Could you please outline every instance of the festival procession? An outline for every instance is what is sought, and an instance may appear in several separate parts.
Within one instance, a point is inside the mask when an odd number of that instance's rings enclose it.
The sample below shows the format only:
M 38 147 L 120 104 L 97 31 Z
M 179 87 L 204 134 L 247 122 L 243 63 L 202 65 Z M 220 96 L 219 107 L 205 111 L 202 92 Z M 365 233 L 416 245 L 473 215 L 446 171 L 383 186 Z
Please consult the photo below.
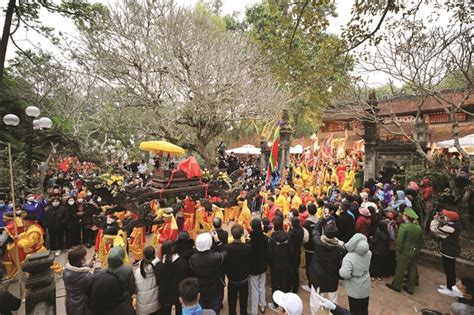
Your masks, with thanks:
M 30 2 L 11 0 L 1 4 L 3 29 L 0 48 L 0 261 L 0 315 L 14 314 L 39 315 L 193 315 L 280 314 L 297 315 L 432 314 L 474 315 L 474 100 L 471 25 L 468 20 L 472 5 L 417 1 L 411 3 L 343 1 L 187 0 L 127 1 L 58 1 Z

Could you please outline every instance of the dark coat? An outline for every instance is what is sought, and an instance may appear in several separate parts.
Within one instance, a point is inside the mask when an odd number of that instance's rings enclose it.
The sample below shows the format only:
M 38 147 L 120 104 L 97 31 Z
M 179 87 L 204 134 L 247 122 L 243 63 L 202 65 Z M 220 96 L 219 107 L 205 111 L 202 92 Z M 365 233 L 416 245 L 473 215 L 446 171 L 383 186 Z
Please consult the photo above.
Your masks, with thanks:
M 304 244 L 303 246 L 305 250 L 305 252 L 312 253 L 314 253 L 314 244 L 311 240 L 313 239 L 313 230 L 316 225 L 317 222 L 310 221 L 312 217 L 310 216 L 305 222 L 303 226 L 308 232 L 309 236 L 309 241 Z M 313 218 L 316 220 L 317 220 L 315 217 Z
M 67 221 L 68 220 L 66 208 L 62 205 L 60 205 L 57 207 L 49 206 L 46 210 L 46 212 L 44 216 L 44 224 L 46 228 L 61 229 L 59 228 L 66 229 Z
M 117 274 L 108 269 L 107 270 L 103 270 L 97 273 L 92 277 L 91 284 L 88 291 L 88 306 L 93 315 L 115 315 L 119 314 L 124 315 L 130 315 L 135 314 L 132 308 L 130 298 L 124 298 L 122 284 Z
M 228 232 L 222 229 L 217 229 L 214 231 L 216 231 L 219 241 L 224 245 L 228 244 Z M 215 251 L 219 251 L 218 245 L 213 239 L 213 244 L 211 249 Z
M 63 279 L 66 292 L 66 313 L 69 315 L 84 315 L 90 313 L 87 306 L 87 291 L 91 283 L 93 275 L 91 268 L 87 267 L 75 267 L 67 264 L 63 272 Z
M 387 225 L 385 220 L 380 220 L 377 224 L 373 233 L 370 237 L 369 240 L 370 249 L 373 254 L 379 256 L 384 256 L 388 255 L 389 251 L 389 238 Z
M 250 271 L 251 259 L 250 261 L 251 253 L 251 245 L 249 244 L 243 243 L 238 240 L 234 240 L 233 242 L 225 246 L 226 255 L 224 261 L 224 269 L 226 274 L 229 282 L 241 284 L 247 281 Z
M 262 232 L 256 232 L 252 231 L 250 234 L 250 239 L 251 251 L 250 258 L 251 262 L 250 269 L 250 275 L 258 275 L 266 272 L 268 264 L 268 243 L 269 241 L 267 236 Z
M 67 222 L 67 227 L 69 228 L 73 226 L 74 225 L 78 225 L 79 223 L 79 216 L 77 215 L 78 207 L 76 203 L 72 206 L 68 204 L 64 207 L 66 208 Z
M 343 211 L 336 219 L 336 223 L 338 230 L 337 238 L 345 243 L 347 243 L 352 237 L 355 233 L 355 227 L 354 229 L 355 222 L 354 218 L 352 215 L 345 211 Z
M 161 305 L 174 305 L 179 304 L 179 292 L 178 287 L 181 282 L 186 278 L 189 272 L 189 268 L 188 261 L 185 259 L 177 255 L 173 257 L 173 262 L 164 263 L 161 261 L 155 265 L 155 273 L 157 280 L 159 290 L 158 293 L 158 299 Z
M 273 232 L 269 241 L 268 254 L 270 268 L 274 271 L 279 271 L 288 270 L 290 265 L 290 261 L 289 257 L 290 255 L 289 242 L 289 238 L 288 233 L 282 230 L 278 230 Z
M 21 299 L 18 298 L 13 295 L 2 285 L 0 285 L 0 314 L 10 314 L 10 312 L 15 311 L 19 309 L 21 305 Z
M 343 247 L 339 245 L 331 245 L 321 240 L 322 220 L 320 220 L 313 230 L 313 241 L 315 245 L 315 250 L 311 264 L 310 270 L 310 274 L 312 285 L 316 288 L 320 288 L 320 293 L 329 292 L 333 292 L 337 291 L 339 279 L 339 270 L 342 264 L 342 260 L 345 254 L 345 251 Z
M 193 255 L 189 261 L 189 264 L 192 272 L 199 281 L 200 288 L 200 292 L 202 299 L 213 298 L 211 297 L 219 296 L 224 284 L 221 278 L 222 265 L 224 261 L 224 257 L 223 253 L 207 250 L 209 251 L 199 252 Z
M 438 249 L 440 254 L 447 257 L 454 258 L 459 257 L 460 253 L 460 235 L 462 228 L 460 221 L 448 222 L 441 224 L 436 220 L 433 220 L 430 226 L 432 231 L 440 240 Z
M 301 262 L 301 250 L 304 234 L 303 228 L 301 227 L 294 229 L 290 229 L 288 233 L 289 237 L 290 265 L 294 267 L 299 266 Z

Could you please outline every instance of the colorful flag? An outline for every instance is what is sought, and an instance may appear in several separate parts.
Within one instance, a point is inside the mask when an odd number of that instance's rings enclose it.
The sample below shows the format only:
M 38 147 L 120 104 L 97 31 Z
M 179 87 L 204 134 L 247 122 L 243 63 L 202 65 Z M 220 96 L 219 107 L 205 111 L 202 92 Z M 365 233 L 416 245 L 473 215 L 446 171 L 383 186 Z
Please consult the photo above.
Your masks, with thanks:
M 278 126 L 275 131 L 274 133 L 273 142 L 271 149 L 270 155 L 269 162 L 271 169 L 271 171 L 275 170 L 278 166 L 278 155 L 280 140 L 280 126 Z

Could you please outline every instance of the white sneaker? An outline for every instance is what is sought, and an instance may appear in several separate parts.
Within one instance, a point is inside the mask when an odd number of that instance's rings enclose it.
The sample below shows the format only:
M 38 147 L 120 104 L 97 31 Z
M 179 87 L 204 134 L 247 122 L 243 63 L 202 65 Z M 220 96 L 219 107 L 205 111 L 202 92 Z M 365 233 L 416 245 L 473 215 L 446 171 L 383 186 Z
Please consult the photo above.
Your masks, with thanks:
M 279 313 L 279 309 L 278 307 L 274 307 L 276 306 L 271 302 L 269 303 L 268 304 L 268 308 L 273 311 L 277 313 Z
M 60 256 L 61 252 L 62 251 L 58 250 L 55 252 L 55 256 L 57 257 Z
M 439 285 L 439 287 L 437 288 L 442 289 L 447 289 L 447 286 L 445 285 Z
M 452 289 L 453 294 L 457 295 L 455 296 L 460 298 L 464 297 L 463 291 L 462 293 L 457 286 L 453 286 Z
M 309 292 L 311 292 L 311 288 L 307 285 L 302 285 L 301 287 L 304 291 Z
M 447 288 L 443 289 L 438 289 L 437 291 L 441 294 L 456 298 L 458 297 L 462 297 L 464 295 L 459 295 L 460 292 L 455 292 L 452 290 L 450 290 Z

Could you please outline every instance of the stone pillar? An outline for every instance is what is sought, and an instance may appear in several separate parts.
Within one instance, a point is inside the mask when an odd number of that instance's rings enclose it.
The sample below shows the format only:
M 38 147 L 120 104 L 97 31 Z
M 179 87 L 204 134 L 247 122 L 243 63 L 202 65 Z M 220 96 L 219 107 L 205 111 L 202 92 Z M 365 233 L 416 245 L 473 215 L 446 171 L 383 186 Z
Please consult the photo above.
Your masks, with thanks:
M 50 268 L 54 261 L 54 253 L 49 251 L 47 252 L 39 253 L 29 256 L 21 269 L 29 274 L 25 284 L 26 290 L 26 315 L 40 314 L 51 315 L 56 315 L 56 292 L 54 272 Z
M 377 106 L 378 103 L 374 92 L 373 91 L 369 94 L 368 103 L 368 107 L 366 110 L 366 115 L 363 119 L 364 133 L 365 148 L 364 167 L 364 181 L 366 181 L 370 178 L 376 178 L 376 149 L 378 136 L 377 117 L 379 110 Z
M 269 163 L 270 152 L 271 148 L 268 146 L 268 142 L 262 137 L 260 139 L 260 147 L 261 151 L 260 160 L 260 164 L 259 166 L 262 174 L 264 174 L 266 172 L 267 166 L 268 161 Z
M 290 153 L 291 139 L 291 135 L 293 131 L 289 123 L 289 116 L 287 110 L 283 110 L 282 117 L 282 123 L 280 129 L 280 135 L 279 158 L 279 170 L 281 174 L 285 168 L 290 166 Z

